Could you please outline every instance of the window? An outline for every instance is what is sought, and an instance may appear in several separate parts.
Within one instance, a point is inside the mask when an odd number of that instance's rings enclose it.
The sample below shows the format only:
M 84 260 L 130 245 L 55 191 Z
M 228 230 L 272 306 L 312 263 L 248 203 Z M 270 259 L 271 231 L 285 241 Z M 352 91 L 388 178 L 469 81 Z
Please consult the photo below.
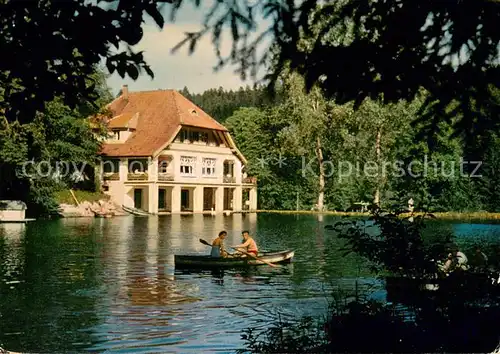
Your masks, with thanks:
M 116 140 L 120 140 L 120 131 L 113 131 L 113 139 Z
M 132 160 L 128 160 L 128 173 L 146 173 L 148 169 L 148 161 L 145 159 L 130 159 Z
M 119 171 L 119 160 L 117 159 L 109 159 L 107 160 L 103 160 L 102 164 L 103 168 L 103 173 L 118 173 Z
M 180 163 L 180 171 L 181 175 L 194 175 L 195 171 L 196 159 L 196 157 L 185 156 L 181 156 Z
M 186 130 L 182 129 L 180 132 L 180 133 L 179 137 L 181 142 L 183 142 L 188 139 L 188 132 Z
M 205 176 L 215 176 L 215 171 L 216 159 L 214 158 L 204 158 L 203 160 L 202 171 L 202 175 Z
M 199 142 L 203 142 L 208 143 L 209 139 L 209 133 L 206 132 L 194 131 L 187 129 L 182 129 L 179 133 L 177 139 L 178 141 L 183 142 L 192 142 L 190 143 Z
M 224 176 L 228 176 L 233 177 L 234 175 L 234 162 L 232 161 L 225 161 L 224 166 Z
M 167 173 L 167 170 L 169 165 L 169 161 L 165 159 L 158 161 L 158 172 L 161 173 Z

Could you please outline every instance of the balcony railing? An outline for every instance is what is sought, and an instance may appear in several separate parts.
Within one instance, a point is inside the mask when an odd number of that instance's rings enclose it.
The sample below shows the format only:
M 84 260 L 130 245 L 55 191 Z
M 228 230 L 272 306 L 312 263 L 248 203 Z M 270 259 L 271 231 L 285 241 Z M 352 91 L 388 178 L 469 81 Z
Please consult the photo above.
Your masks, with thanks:
M 174 181 L 174 175 L 170 173 L 159 173 L 158 176 L 158 181 Z
M 128 173 L 127 177 L 128 181 L 147 181 L 148 179 L 148 174 L 146 173 Z
M 103 180 L 113 181 L 117 181 L 121 179 L 120 178 L 119 173 L 104 173 L 103 176 Z
M 245 177 L 247 178 L 243 178 L 242 183 L 245 184 L 251 184 L 256 185 L 257 183 L 257 178 L 255 177 Z
M 236 183 L 236 177 L 232 176 L 224 176 L 223 179 L 223 183 Z

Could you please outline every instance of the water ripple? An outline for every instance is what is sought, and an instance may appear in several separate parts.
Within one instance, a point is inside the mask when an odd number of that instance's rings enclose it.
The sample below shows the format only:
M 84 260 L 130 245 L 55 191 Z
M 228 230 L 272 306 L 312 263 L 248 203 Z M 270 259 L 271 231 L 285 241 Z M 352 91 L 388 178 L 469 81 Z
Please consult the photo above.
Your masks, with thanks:
M 229 217 L 178 216 L 139 218 L 129 217 L 106 219 L 87 218 L 36 222 L 0 230 L 0 314 L 2 322 L 0 341 L 8 350 L 32 352 L 193 353 L 207 352 L 230 353 L 242 346 L 240 335 L 246 327 L 267 325 L 279 314 L 287 320 L 303 315 L 324 315 L 330 294 L 338 289 L 349 292 L 372 285 L 381 286 L 369 273 L 361 260 L 351 256 L 345 257 L 339 252 L 342 242 L 333 234 L 324 230 L 324 223 L 332 224 L 335 220 L 326 216 L 320 220 L 314 216 L 236 215 Z M 210 241 L 222 229 L 228 230 L 228 244 L 240 243 L 241 230 L 249 229 L 263 249 L 294 249 L 297 257 L 291 265 L 278 269 L 263 266 L 252 270 L 229 271 L 215 274 L 209 271 L 191 272 L 174 270 L 173 254 L 208 254 L 207 247 L 198 242 L 199 237 Z M 500 230 L 483 227 L 480 231 L 498 239 Z M 384 292 L 380 289 L 377 296 L 384 297 Z

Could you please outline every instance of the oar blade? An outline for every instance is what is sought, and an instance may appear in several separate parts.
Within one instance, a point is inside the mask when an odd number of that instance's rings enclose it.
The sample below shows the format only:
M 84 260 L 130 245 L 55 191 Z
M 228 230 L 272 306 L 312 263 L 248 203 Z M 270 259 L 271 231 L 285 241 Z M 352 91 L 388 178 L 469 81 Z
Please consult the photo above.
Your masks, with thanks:
M 210 244 L 206 241 L 200 238 L 199 241 L 199 242 L 208 246 L 213 246 Z

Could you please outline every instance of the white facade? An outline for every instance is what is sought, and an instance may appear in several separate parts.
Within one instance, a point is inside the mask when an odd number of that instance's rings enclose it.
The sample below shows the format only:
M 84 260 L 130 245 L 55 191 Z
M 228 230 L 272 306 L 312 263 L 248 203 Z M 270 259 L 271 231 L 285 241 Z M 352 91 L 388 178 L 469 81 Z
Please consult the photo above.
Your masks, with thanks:
M 104 192 L 110 195 L 112 200 L 118 204 L 144 210 L 152 214 L 189 212 L 194 213 L 231 211 L 238 212 L 246 210 L 253 211 L 257 209 L 257 188 L 255 178 L 245 178 L 243 160 L 234 150 L 219 141 L 215 141 L 217 135 L 206 129 L 191 129 L 183 128 L 171 144 L 153 157 L 120 157 L 103 159 L 101 166 L 101 178 Z M 196 139 L 188 136 L 192 131 L 196 131 Z

